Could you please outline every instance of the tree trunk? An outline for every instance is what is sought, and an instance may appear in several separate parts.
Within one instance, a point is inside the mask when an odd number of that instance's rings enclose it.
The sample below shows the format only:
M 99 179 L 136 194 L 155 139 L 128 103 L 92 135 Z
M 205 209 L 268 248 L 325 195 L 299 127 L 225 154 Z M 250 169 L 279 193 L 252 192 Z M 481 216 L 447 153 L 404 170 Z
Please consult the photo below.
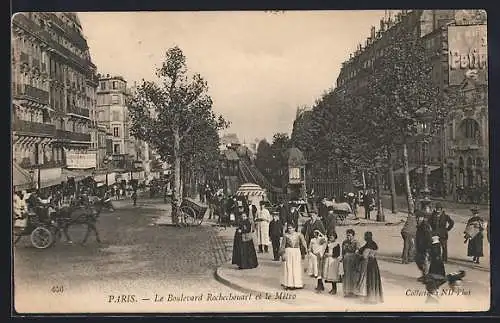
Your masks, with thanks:
M 403 145 L 403 163 L 405 182 L 405 187 L 407 196 L 408 210 L 408 215 L 414 215 L 415 207 L 411 189 L 409 171 L 408 158 L 408 154 L 407 145 L 405 142 Z
M 377 170 L 376 176 L 376 194 L 377 218 L 377 222 L 384 222 L 385 220 L 385 216 L 384 211 L 382 206 L 381 191 L 381 177 L 380 170 Z
M 389 180 L 390 184 L 391 202 L 391 210 L 393 214 L 397 214 L 396 205 L 396 193 L 395 184 L 394 171 L 393 158 L 392 153 L 390 148 L 388 152 L 389 170 Z
M 178 129 L 174 129 L 174 156 L 175 160 L 174 165 L 174 171 L 175 185 L 174 189 L 175 205 L 172 205 L 173 210 L 175 207 L 175 212 L 172 212 L 172 223 L 177 224 L 179 223 L 180 206 L 182 198 L 181 164 L 180 147 L 180 137 Z

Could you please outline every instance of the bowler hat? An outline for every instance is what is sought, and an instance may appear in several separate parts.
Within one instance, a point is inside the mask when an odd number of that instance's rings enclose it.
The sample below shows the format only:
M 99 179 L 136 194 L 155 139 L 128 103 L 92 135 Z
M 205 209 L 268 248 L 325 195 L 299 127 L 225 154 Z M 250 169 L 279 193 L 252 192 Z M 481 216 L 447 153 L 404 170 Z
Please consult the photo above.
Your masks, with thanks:
M 443 207 L 441 203 L 439 202 L 437 203 L 436 204 L 435 208 L 438 209 L 442 209 Z

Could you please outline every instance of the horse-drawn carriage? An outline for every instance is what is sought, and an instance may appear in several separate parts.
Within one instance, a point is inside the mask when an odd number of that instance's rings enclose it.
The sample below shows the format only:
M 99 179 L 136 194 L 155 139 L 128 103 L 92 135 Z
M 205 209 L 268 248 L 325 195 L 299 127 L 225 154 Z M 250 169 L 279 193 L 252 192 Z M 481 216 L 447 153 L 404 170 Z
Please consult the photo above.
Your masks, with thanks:
M 184 198 L 181 203 L 180 210 L 180 216 L 182 223 L 189 225 L 199 226 L 203 221 L 203 219 L 208 208 L 208 206 L 194 200 L 190 198 Z
M 22 217 L 17 217 L 14 222 L 14 226 L 13 235 L 15 239 L 14 243 L 16 243 L 24 236 L 30 236 L 31 244 L 38 249 L 46 249 L 54 244 L 57 230 L 57 223 L 47 215 L 44 215 L 43 212 L 25 212 Z
M 15 238 L 14 245 L 24 236 L 30 236 L 31 244 L 38 249 L 46 249 L 52 246 L 64 235 L 69 242 L 71 241 L 68 232 L 68 227 L 75 224 L 83 224 L 87 225 L 87 232 L 83 242 L 84 244 L 91 230 L 96 233 L 96 241 L 100 241 L 98 233 L 95 225 L 100 214 L 104 204 L 101 198 L 91 200 L 93 201 L 86 206 L 81 206 L 73 204 L 56 209 L 49 205 L 35 208 L 35 211 L 24 212 L 21 217 L 17 216 L 14 222 L 13 234 Z

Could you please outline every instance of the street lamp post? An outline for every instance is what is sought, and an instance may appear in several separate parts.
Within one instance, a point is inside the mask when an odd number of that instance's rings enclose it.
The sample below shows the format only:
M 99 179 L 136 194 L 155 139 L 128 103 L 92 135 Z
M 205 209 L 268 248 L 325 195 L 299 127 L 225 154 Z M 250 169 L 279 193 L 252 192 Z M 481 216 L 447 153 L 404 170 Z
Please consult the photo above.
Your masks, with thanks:
M 382 165 L 380 157 L 376 157 L 376 193 L 377 199 L 376 204 L 377 208 L 377 212 L 376 219 L 377 217 L 377 222 L 384 222 L 385 220 L 385 215 L 383 211 L 383 207 L 382 207 L 380 190 L 381 182 L 381 171 Z

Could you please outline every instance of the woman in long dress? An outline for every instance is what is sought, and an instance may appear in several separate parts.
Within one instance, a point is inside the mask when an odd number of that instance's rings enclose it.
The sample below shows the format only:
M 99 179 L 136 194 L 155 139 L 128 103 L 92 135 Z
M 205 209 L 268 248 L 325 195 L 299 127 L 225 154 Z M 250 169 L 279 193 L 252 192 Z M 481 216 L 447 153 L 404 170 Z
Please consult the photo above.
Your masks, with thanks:
M 238 227 L 235 233 L 234 239 L 232 260 L 232 264 L 238 265 L 238 269 L 249 269 L 256 268 L 258 264 L 255 248 L 253 241 L 252 235 L 251 224 L 246 214 L 243 213 Z
M 366 242 L 358 251 L 361 256 L 359 264 L 359 279 L 356 288 L 356 295 L 364 297 L 366 302 L 371 303 L 379 303 L 383 302 L 383 294 L 380 273 L 376 257 L 376 251 L 378 250 L 378 246 L 374 240 L 373 242 L 372 232 L 366 231 L 364 238 Z
M 465 242 L 468 242 L 467 256 L 474 258 L 472 260 L 474 264 L 479 264 L 479 258 L 483 256 L 484 222 L 482 218 L 478 216 L 479 211 L 476 207 L 471 210 L 473 212 L 473 216 L 469 219 L 466 226 L 465 237 Z
M 281 247 L 282 253 L 282 274 L 281 285 L 286 289 L 298 289 L 303 288 L 303 282 L 302 275 L 303 271 L 302 262 L 302 257 L 300 249 L 300 246 L 307 249 L 305 238 L 301 233 L 295 231 L 293 223 L 287 224 L 287 231 L 284 236 Z
M 343 284 L 343 292 L 345 297 L 351 297 L 355 296 L 354 293 L 357 282 L 358 251 L 359 247 L 358 241 L 354 238 L 355 234 L 354 229 L 348 229 L 346 232 L 346 238 L 342 244 L 342 259 L 344 271 Z
M 327 283 L 332 283 L 332 288 L 329 293 L 333 295 L 337 294 L 337 283 L 341 282 L 340 263 L 340 253 L 341 249 L 339 244 L 336 240 L 338 235 L 334 232 L 331 232 L 328 236 L 328 240 L 325 251 L 324 256 L 324 260 L 323 277 Z

